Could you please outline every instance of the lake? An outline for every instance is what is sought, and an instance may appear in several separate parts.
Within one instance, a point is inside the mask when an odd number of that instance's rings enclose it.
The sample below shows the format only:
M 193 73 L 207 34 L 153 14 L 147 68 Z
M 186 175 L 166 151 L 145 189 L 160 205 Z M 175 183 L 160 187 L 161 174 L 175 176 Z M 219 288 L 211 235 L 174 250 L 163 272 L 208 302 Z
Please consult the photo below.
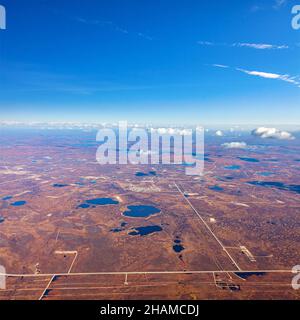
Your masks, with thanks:
M 140 235 L 141 236 L 145 236 L 153 233 L 162 231 L 162 228 L 160 226 L 154 225 L 153 226 L 149 226 L 137 227 L 132 230 L 134 231 L 129 232 L 129 235 L 134 236 Z
M 145 218 L 150 216 L 161 212 L 161 210 L 153 206 L 147 205 L 132 205 L 127 207 L 128 210 L 123 213 L 124 216 L 133 217 L 143 217 Z
M 281 182 L 267 181 L 249 181 L 248 184 L 252 185 L 265 187 L 270 188 L 275 188 L 281 190 L 295 192 L 300 194 L 300 185 L 289 184 L 285 184 Z
M 87 200 L 83 203 L 78 206 L 77 208 L 86 209 L 91 207 L 92 206 L 96 206 L 101 205 L 99 206 L 110 205 L 115 205 L 119 203 L 118 201 L 111 198 L 94 198 L 96 199 L 91 199 Z
M 245 157 L 238 157 L 240 160 L 248 162 L 256 163 L 260 162 L 258 159 Z
M 231 170 L 238 170 L 242 167 L 238 165 L 231 165 L 229 166 L 225 166 L 224 169 Z
M 26 204 L 26 201 L 17 201 L 13 203 L 12 202 L 11 206 L 22 206 Z

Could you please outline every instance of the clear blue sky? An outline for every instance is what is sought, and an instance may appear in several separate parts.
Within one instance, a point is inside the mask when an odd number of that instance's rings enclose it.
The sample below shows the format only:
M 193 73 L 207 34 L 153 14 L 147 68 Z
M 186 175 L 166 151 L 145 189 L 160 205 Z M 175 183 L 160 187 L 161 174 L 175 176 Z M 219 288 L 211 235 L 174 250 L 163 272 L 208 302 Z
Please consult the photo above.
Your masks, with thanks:
M 0 0 L 7 10 L 7 30 L 0 30 L 0 120 L 65 121 L 113 121 L 123 120 L 144 122 L 223 123 L 300 123 L 300 32 L 291 28 L 291 7 L 299 1 L 285 0 L 86 0 Z

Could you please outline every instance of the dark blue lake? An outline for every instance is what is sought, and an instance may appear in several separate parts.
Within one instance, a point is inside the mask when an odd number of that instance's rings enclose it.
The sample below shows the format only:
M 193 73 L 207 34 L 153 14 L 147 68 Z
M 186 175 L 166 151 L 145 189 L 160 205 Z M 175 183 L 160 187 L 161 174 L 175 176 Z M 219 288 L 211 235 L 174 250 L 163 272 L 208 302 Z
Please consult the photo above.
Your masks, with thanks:
M 243 161 L 255 163 L 260 162 L 258 159 L 254 158 L 242 157 L 238 157 L 239 159 Z
M 119 203 L 118 201 L 111 198 L 97 198 L 95 199 L 91 199 L 86 201 L 87 204 L 92 205 L 115 205 Z
M 148 176 L 148 174 L 146 173 L 140 172 L 136 172 L 135 176 L 136 175 L 138 177 Z
M 114 228 L 110 230 L 111 232 L 118 233 L 124 230 L 125 229 L 119 228 Z
M 267 274 L 264 272 L 235 272 L 235 274 L 243 279 L 246 279 L 250 277 L 255 275 L 258 276 L 263 276 Z
M 288 191 L 295 192 L 300 194 L 300 185 L 293 185 L 285 184 L 281 182 L 265 181 L 251 181 L 247 183 L 251 185 L 266 187 L 269 188 L 276 188 L 276 189 Z
M 7 201 L 5 200 L 9 200 L 13 198 L 12 196 L 5 196 L 7 197 L 3 197 L 2 200 Z
M 138 177 L 152 176 L 156 176 L 156 171 L 149 171 L 148 173 L 140 172 L 136 172 L 135 176 L 136 175 Z
M 221 187 L 216 185 L 214 186 L 209 187 L 210 190 L 217 191 L 219 192 L 225 190 Z
M 101 205 L 99 206 L 106 205 L 115 205 L 119 203 L 118 201 L 111 198 L 96 198 L 94 199 L 90 199 L 85 201 L 85 202 L 81 204 L 76 208 L 85 209 L 92 207 L 90 206 L 94 206 Z
M 111 232 L 118 233 L 125 230 L 125 228 L 127 224 L 126 222 L 121 222 L 120 227 L 118 228 L 114 228 L 110 230 Z
M 128 210 L 123 213 L 124 216 L 133 217 L 148 217 L 154 214 L 161 212 L 161 210 L 153 206 L 143 205 L 134 205 L 130 206 L 127 206 Z
M 229 166 L 225 166 L 224 168 L 228 170 L 238 170 L 242 167 L 238 165 L 231 165 Z
M 61 188 L 66 187 L 69 185 L 67 184 L 62 184 L 54 183 L 56 184 L 51 185 L 56 188 Z
M 150 226 L 138 227 L 134 228 L 134 231 L 129 232 L 129 235 L 134 236 L 140 235 L 141 236 L 145 236 L 153 233 L 162 231 L 162 228 L 160 226 L 154 225 L 155 226 Z
M 26 204 L 26 201 L 17 201 L 11 204 L 13 206 L 22 206 Z
M 90 205 L 85 203 L 81 204 L 76 208 L 80 208 L 85 209 L 90 207 Z
M 177 253 L 179 253 L 185 249 L 181 244 L 176 244 L 173 246 L 173 250 Z

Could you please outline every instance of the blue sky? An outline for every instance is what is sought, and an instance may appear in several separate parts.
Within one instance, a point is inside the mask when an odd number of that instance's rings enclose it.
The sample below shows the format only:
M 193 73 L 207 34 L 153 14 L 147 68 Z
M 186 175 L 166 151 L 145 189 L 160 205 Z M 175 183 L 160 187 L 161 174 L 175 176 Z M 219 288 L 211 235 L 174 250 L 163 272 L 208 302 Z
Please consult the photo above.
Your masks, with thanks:
M 229 123 L 270 124 L 298 124 L 300 117 L 300 30 L 293 30 L 291 26 L 291 9 L 298 1 L 288 0 L 151 0 L 0 0 L 7 10 L 7 30 L 0 30 L 0 120 L 53 121 L 113 121 L 124 120 L 142 122 L 173 122 L 209 124 Z

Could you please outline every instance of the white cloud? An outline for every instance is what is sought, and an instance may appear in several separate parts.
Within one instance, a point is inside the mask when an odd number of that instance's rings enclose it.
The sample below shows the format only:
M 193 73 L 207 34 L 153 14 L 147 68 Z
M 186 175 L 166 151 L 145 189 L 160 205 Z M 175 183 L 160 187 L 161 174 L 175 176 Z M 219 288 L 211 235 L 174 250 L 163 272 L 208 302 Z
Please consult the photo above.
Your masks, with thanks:
M 151 133 L 155 133 L 161 135 L 175 135 L 188 136 L 192 135 L 192 130 L 188 129 L 170 128 L 151 128 L 150 131 Z
M 216 131 L 215 135 L 220 137 L 224 135 L 222 131 L 221 130 L 217 130 L 219 131 Z
M 270 79 L 278 79 L 280 78 L 280 74 L 271 73 L 258 71 L 251 71 L 239 68 L 236 68 L 236 70 L 243 72 L 249 75 L 257 76 Z
M 138 32 L 130 31 L 118 25 L 111 21 L 93 20 L 83 18 L 79 17 L 71 17 L 71 19 L 83 24 L 90 25 L 95 25 L 104 27 L 108 27 L 117 32 L 119 32 L 127 35 L 132 34 L 138 37 L 151 41 L 153 40 L 153 38 L 146 34 L 141 32 Z
M 286 45 L 277 45 L 261 43 L 236 43 L 231 46 L 244 47 L 248 47 L 250 48 L 262 50 L 267 49 L 287 49 L 290 47 Z
M 222 144 L 223 147 L 229 149 L 229 148 L 236 149 L 243 149 L 247 148 L 247 144 L 244 142 L 228 142 L 230 143 L 226 143 Z
M 287 3 L 287 0 L 275 0 L 275 2 L 273 6 L 273 8 L 277 10 L 279 9 Z
M 214 67 L 223 68 L 229 68 L 229 66 L 221 64 L 213 64 Z
M 275 128 L 260 127 L 252 131 L 252 135 L 266 139 L 266 138 L 284 140 L 294 140 L 295 138 L 292 134 L 286 131 L 282 131 Z
M 212 46 L 217 45 L 215 43 L 207 41 L 198 41 L 197 43 L 200 45 L 208 46 Z
M 270 49 L 287 49 L 290 47 L 287 45 L 282 45 L 263 43 L 250 43 L 246 42 L 232 43 L 221 43 L 205 41 L 198 41 L 197 43 L 202 46 L 216 46 L 235 47 L 243 47 L 261 50 Z
M 256 76 L 264 78 L 271 79 L 279 80 L 293 84 L 299 87 L 300 87 L 300 83 L 299 76 L 291 76 L 287 74 L 284 75 L 273 73 L 258 71 L 251 71 L 239 68 L 236 68 L 236 70 L 247 74 L 249 75 Z
M 265 3 L 261 3 L 264 5 L 253 5 L 250 9 L 251 12 L 255 12 L 263 10 L 268 10 L 272 9 L 277 10 L 281 9 L 281 7 L 285 6 L 288 0 L 272 0 L 271 2 L 270 0 L 268 4 L 267 0 Z
M 253 76 L 255 76 L 268 79 L 278 80 L 286 82 L 295 85 L 300 88 L 300 77 L 299 75 L 295 76 L 291 76 L 288 74 L 282 74 L 266 72 L 262 71 L 248 70 L 240 68 L 235 68 L 235 70 Z M 211 66 L 226 69 L 231 67 L 229 66 L 228 66 L 220 64 L 214 64 Z

